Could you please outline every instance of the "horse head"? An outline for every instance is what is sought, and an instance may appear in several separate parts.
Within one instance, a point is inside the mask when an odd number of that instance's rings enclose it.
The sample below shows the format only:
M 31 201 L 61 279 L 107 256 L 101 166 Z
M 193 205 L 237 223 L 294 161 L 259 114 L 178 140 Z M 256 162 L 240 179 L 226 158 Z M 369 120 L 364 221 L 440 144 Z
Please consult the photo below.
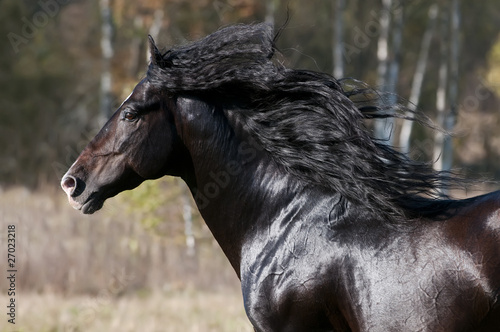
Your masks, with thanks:
M 66 194 L 71 205 L 86 214 L 90 214 L 100 209 L 107 198 L 114 196 L 124 190 L 133 189 L 145 180 L 158 178 L 166 174 L 179 175 L 178 163 L 173 163 L 170 156 L 182 149 L 173 120 L 173 114 L 169 110 L 173 104 L 172 99 L 166 98 L 163 93 L 153 86 L 147 79 L 143 79 L 134 89 L 130 96 L 125 100 L 99 132 L 85 148 L 71 167 L 62 178 L 61 185 Z M 154 45 L 151 50 L 153 62 L 159 52 Z

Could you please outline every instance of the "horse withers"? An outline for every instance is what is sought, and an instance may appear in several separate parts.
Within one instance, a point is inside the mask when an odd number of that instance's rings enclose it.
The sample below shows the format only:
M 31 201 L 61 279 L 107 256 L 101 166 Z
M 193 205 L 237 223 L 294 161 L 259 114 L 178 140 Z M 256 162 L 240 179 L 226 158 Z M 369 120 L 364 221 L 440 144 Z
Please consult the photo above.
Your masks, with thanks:
M 160 52 L 151 38 L 151 61 L 147 74 L 85 149 L 64 176 L 61 185 L 73 207 L 85 213 L 93 213 L 101 208 L 105 200 L 146 180 L 168 175 L 181 177 L 188 185 L 204 219 L 241 281 L 245 309 L 255 331 L 500 331 L 500 194 L 494 193 L 465 200 L 456 200 L 435 194 L 444 183 L 461 182 L 448 174 L 435 172 L 429 165 L 414 161 L 374 138 L 365 126 L 366 119 L 388 116 L 373 106 L 355 104 L 353 96 L 367 93 L 365 89 L 343 89 L 343 84 L 327 74 L 286 68 L 273 60 L 274 48 L 272 27 L 265 24 L 228 26 L 194 43 Z

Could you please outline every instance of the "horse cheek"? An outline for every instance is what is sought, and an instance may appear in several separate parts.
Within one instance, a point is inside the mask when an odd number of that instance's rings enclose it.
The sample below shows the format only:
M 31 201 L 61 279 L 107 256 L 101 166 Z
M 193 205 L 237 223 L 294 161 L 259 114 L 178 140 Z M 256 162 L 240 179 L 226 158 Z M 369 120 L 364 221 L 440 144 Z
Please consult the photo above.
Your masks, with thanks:
M 135 172 L 140 176 L 146 179 L 153 179 L 164 175 L 165 174 L 160 174 L 163 167 L 166 163 L 169 155 L 171 151 L 171 147 L 166 143 L 169 139 L 167 133 L 162 132 L 145 133 L 146 139 L 134 149 L 135 153 L 130 157 L 130 163 Z

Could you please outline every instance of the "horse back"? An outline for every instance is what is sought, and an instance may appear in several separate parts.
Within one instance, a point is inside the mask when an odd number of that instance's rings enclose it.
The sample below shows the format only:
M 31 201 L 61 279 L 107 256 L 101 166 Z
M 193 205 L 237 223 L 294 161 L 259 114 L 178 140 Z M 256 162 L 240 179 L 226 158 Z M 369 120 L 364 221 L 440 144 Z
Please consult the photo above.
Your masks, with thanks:
M 367 234 L 381 240 L 378 246 L 369 246 L 367 241 L 351 245 L 341 268 L 346 276 L 341 282 L 341 288 L 345 291 L 340 296 L 341 307 L 346 308 L 344 316 L 353 331 L 385 331 L 389 330 L 412 331 L 500 331 L 500 191 L 469 199 L 451 202 L 449 219 L 421 220 L 413 230 L 406 233 L 398 230 L 390 231 L 383 237 L 373 231 Z
M 479 260 L 482 265 L 492 269 L 487 269 L 487 275 L 495 276 L 500 280 L 500 191 L 499 191 L 457 202 L 456 212 L 453 217 L 448 220 L 444 224 L 443 233 L 446 240 L 469 252 Z
M 500 331 L 500 190 L 488 194 L 465 200 L 459 201 L 455 215 L 444 223 L 443 234 L 448 243 L 464 253 L 476 266 L 478 273 L 472 281 L 484 291 L 483 295 L 489 299 L 489 305 L 484 308 L 485 316 L 477 331 Z

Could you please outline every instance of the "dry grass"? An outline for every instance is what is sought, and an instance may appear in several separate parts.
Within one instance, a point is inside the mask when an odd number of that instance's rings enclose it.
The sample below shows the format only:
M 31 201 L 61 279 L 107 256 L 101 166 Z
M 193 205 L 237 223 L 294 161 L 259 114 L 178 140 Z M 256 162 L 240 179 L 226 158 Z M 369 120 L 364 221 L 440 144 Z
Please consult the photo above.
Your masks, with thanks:
M 113 199 L 106 203 L 104 211 L 91 216 L 84 216 L 70 208 L 61 191 L 53 189 L 31 192 L 21 187 L 0 191 L 0 264 L 3 276 L 6 272 L 7 254 L 7 225 L 16 224 L 16 294 L 17 314 L 15 327 L 7 322 L 6 308 L 9 298 L 7 294 L 7 278 L 0 278 L 0 307 L 5 309 L 0 312 L 0 331 L 218 331 L 252 331 L 245 315 L 237 277 L 206 227 L 198 225 L 196 256 L 188 256 L 182 237 L 182 222 L 176 219 L 179 213 L 172 211 L 165 212 L 165 226 L 168 231 L 161 235 L 144 229 L 139 220 L 135 220 L 122 211 L 123 202 Z
M 129 295 L 116 298 L 112 298 L 97 296 L 74 296 L 68 297 L 52 294 L 39 295 L 30 293 L 23 293 L 18 297 L 19 305 L 18 315 L 15 327 L 8 323 L 6 319 L 0 320 L 0 331 L 53 332 L 67 332 L 71 331 L 100 332 L 107 331 L 134 332 L 138 331 L 153 332 L 207 332 L 211 331 L 224 332 L 244 332 L 252 330 L 242 306 L 241 296 L 235 291 L 227 291 L 223 293 L 192 291 L 157 293 L 145 295 L 141 294 Z M 4 296 L 0 296 L 0 303 L 6 303 L 8 299 Z
M 192 287 L 213 290 L 229 284 L 233 287 L 238 284 L 236 276 L 217 244 L 205 226 L 198 230 L 196 256 L 188 256 L 183 235 L 183 222 L 178 220 L 178 215 L 169 211 L 165 213 L 165 225 L 169 231 L 159 235 L 155 232 L 146 230 L 139 220 L 135 220 L 121 210 L 126 203 L 111 199 L 105 204 L 104 211 L 90 216 L 85 216 L 69 207 L 61 191 L 48 190 L 34 193 L 22 188 L 13 188 L 0 193 L 0 253 L 6 252 L 6 245 L 3 241 L 6 237 L 7 224 L 16 224 L 16 266 L 20 271 L 18 282 L 22 288 L 38 292 L 55 292 L 65 294 L 96 293 L 118 281 L 122 287 L 119 293 L 137 289 L 178 288 Z M 5 286 L 0 280 L 0 290 L 5 290 Z M 127 283 L 122 282 L 125 275 Z

